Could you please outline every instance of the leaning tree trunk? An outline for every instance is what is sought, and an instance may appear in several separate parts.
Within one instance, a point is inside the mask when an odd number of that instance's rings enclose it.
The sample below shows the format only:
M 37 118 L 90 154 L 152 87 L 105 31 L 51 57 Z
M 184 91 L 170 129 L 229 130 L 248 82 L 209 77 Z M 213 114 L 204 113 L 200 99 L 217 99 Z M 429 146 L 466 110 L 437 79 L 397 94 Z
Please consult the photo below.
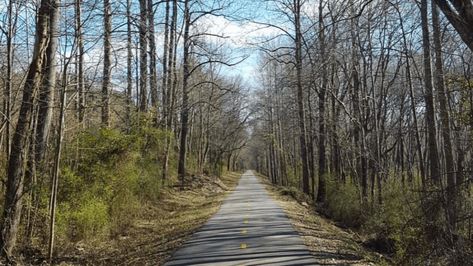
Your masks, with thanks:
M 473 52 L 473 36 L 472 32 L 473 26 L 473 3 L 469 0 L 434 0 L 443 12 L 446 17 L 456 30 L 464 42 L 469 48 Z
M 0 241 L 1 250 L 2 256 L 9 258 L 16 244 L 16 240 L 21 216 L 23 191 L 24 171 L 24 163 L 26 159 L 27 142 L 29 134 L 28 132 L 32 117 L 34 95 L 41 85 L 41 79 L 43 72 L 42 66 L 47 57 L 53 55 L 47 55 L 48 49 L 47 49 L 51 36 L 50 32 L 51 28 L 50 22 L 58 20 L 58 0 L 42 0 L 39 9 L 36 30 L 36 39 L 34 48 L 33 59 L 29 67 L 25 84 L 24 84 L 22 101 L 17 124 L 13 138 L 11 154 L 10 154 L 7 172 L 7 183 Z M 52 37 L 57 39 L 57 36 Z
M 49 203 L 50 201 L 49 229 L 48 258 L 50 263 L 52 264 L 54 246 L 55 232 L 55 225 L 57 202 L 58 186 L 60 167 L 61 154 L 63 137 L 64 133 L 64 126 L 66 102 L 67 76 L 67 71 L 70 60 L 69 62 L 64 62 L 62 82 L 62 86 L 60 98 L 59 122 L 58 126 L 57 133 L 56 145 L 54 153 L 54 166 L 53 170 L 51 187 L 50 198 Z
M 294 0 L 294 10 L 295 35 L 295 44 L 296 48 L 295 52 L 296 70 L 297 95 L 298 113 L 300 136 L 300 154 L 302 162 L 302 188 L 304 193 L 308 194 L 310 193 L 309 178 L 309 167 L 307 147 L 305 115 L 304 96 L 302 82 L 302 42 L 301 19 L 301 8 L 302 4 L 300 0 Z

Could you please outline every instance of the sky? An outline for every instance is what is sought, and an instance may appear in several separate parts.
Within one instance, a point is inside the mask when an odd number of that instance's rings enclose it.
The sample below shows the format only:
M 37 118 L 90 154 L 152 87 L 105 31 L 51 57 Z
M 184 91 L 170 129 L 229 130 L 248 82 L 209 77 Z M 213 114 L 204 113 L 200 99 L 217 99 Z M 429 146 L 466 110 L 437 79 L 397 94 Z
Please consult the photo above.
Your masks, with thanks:
M 261 25 L 257 22 L 270 22 L 278 21 L 270 11 L 267 1 L 257 0 L 227 0 L 232 3 L 222 16 L 208 16 L 202 19 L 203 28 L 206 28 L 206 32 L 221 36 L 225 36 L 225 38 L 213 38 L 213 41 L 221 43 L 231 51 L 230 57 L 237 61 L 242 58 L 246 58 L 244 61 L 233 67 L 223 67 L 223 74 L 229 76 L 240 76 L 243 80 L 245 84 L 251 88 L 255 88 L 259 86 L 260 69 L 259 58 L 260 52 L 258 49 L 257 44 L 276 35 L 281 33 L 278 29 Z

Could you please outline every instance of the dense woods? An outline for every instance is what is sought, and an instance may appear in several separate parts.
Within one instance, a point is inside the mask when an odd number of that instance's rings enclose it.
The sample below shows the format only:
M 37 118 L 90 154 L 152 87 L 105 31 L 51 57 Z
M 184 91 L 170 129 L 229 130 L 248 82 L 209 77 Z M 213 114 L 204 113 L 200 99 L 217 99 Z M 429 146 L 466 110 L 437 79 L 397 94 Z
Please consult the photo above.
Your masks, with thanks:
M 225 171 L 253 169 L 267 176 L 274 184 L 307 194 L 322 214 L 367 236 L 366 245 L 389 256 L 395 264 L 435 263 L 467 266 L 473 258 L 472 146 L 473 142 L 473 4 L 471 0 L 372 1 L 284 0 L 251 1 L 255 14 L 244 13 L 246 2 L 226 0 L 141 0 L 137 1 L 61 0 L 21 1 L 3 0 L 0 4 L 0 86 L 1 90 L 0 145 L 1 201 L 2 211 L 0 244 L 2 258 L 12 262 L 28 249 L 50 259 L 69 243 L 104 240 L 122 235 L 146 209 L 146 205 L 158 204 L 162 189 L 176 186 L 185 189 L 188 182 L 204 175 L 220 177 Z M 219 34 L 210 30 L 216 17 L 243 27 L 248 25 L 264 32 L 251 40 L 251 52 L 258 55 L 254 77 L 242 77 L 231 73 L 249 56 L 228 44 L 225 27 Z
M 412 264 L 438 262 L 442 264 L 463 265 L 471 263 L 472 253 L 471 219 L 473 214 L 471 192 L 471 68 L 472 52 L 469 39 L 471 32 L 469 17 L 473 10 L 471 1 L 320 1 L 277 0 L 268 2 L 275 17 L 284 18 L 283 26 L 270 21 L 260 23 L 277 28 L 279 35 L 260 43 L 262 72 L 261 77 L 262 88 L 256 91 L 255 109 L 259 121 L 251 125 L 251 166 L 268 176 L 274 184 L 299 188 L 313 198 L 321 212 L 346 226 L 358 228 L 370 235 L 369 245 L 391 254 L 397 263 Z
M 186 177 L 204 175 L 220 176 L 222 172 L 236 168 L 239 153 L 247 138 L 245 127 L 248 117 L 245 99 L 248 93 L 239 77 L 222 75 L 222 66 L 232 66 L 237 62 L 225 56 L 217 35 L 208 38 L 199 23 L 208 17 L 222 15 L 226 1 L 80 1 L 60 1 L 45 0 L 41 1 L 2 1 L 1 39 L 2 115 L 1 121 L 2 217 L 2 232 L 0 240 L 3 257 L 13 261 L 17 253 L 29 247 L 38 249 L 49 258 L 53 257 L 56 246 L 63 247 L 66 243 L 112 237 L 123 233 L 140 212 L 140 206 L 157 202 L 161 188 L 177 185 L 177 172 L 180 178 L 180 186 L 186 186 Z

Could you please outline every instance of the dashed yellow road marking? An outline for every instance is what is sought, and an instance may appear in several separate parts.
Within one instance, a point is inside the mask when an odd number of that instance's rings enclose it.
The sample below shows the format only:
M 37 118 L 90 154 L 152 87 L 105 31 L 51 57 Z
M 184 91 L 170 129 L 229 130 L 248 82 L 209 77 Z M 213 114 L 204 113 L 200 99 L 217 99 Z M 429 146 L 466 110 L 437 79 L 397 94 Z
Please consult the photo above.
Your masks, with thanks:
M 241 234 L 247 234 L 247 230 L 245 229 L 241 231 Z
M 244 219 L 244 224 L 248 224 L 249 223 L 248 219 Z
M 240 249 L 246 249 L 247 248 L 247 244 L 245 243 L 241 243 L 240 245 Z

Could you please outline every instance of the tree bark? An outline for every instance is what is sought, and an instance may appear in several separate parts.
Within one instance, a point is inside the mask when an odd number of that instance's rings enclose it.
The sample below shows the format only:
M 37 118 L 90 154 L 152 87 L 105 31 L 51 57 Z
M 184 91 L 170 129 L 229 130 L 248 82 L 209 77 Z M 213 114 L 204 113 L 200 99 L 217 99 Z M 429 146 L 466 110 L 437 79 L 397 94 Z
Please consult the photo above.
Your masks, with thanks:
M 102 114 L 101 119 L 103 127 L 110 127 L 110 106 L 111 66 L 111 42 L 112 20 L 111 7 L 110 0 L 104 0 L 104 53 L 103 72 L 102 95 Z
M 406 34 L 404 28 L 403 18 L 401 13 L 400 13 L 399 9 L 395 10 L 398 12 L 400 23 L 401 31 L 403 38 L 403 47 L 406 59 L 406 78 L 408 83 L 409 91 L 409 95 L 412 115 L 413 117 L 414 128 L 415 132 L 416 148 L 419 158 L 419 168 L 423 185 L 425 185 L 426 179 L 424 160 L 422 149 L 421 140 L 419 130 L 419 125 L 417 115 L 417 110 L 415 101 L 413 84 L 411 74 L 410 60 L 411 54 L 410 56 L 407 41 Z
M 139 32 L 140 54 L 140 112 L 146 112 L 148 107 L 148 92 L 147 88 L 148 76 L 148 63 L 147 59 L 148 41 L 148 22 L 147 0 L 140 0 L 140 15 Z
M 167 98 L 166 100 L 167 95 L 168 79 L 169 74 L 168 72 L 169 50 L 169 36 L 170 28 L 169 24 L 170 16 L 170 0 L 166 0 L 165 10 L 164 33 L 163 54 L 162 65 L 163 69 L 162 88 L 162 125 L 164 128 L 166 124 L 167 114 Z
M 300 143 L 300 153 L 302 164 L 302 189 L 305 194 L 310 194 L 309 178 L 309 167 L 307 147 L 307 142 L 305 118 L 305 112 L 304 95 L 302 81 L 302 43 L 301 20 L 301 10 L 302 4 L 300 0 L 293 0 L 295 31 L 295 53 L 296 75 L 297 102 L 298 108 L 298 113 L 300 136 L 299 135 Z
M 173 92 L 176 85 L 177 80 L 176 65 L 176 57 L 175 53 L 176 47 L 177 21 L 178 13 L 178 7 L 177 0 L 172 0 L 173 5 L 172 8 L 172 14 L 171 23 L 169 27 L 169 41 L 167 57 L 168 61 L 166 79 L 166 80 L 162 82 L 166 82 L 166 87 L 163 87 L 163 121 L 165 125 L 166 133 L 166 140 L 164 153 L 163 166 L 162 180 L 163 184 L 167 178 L 169 163 L 169 156 L 170 148 L 172 137 L 171 133 L 172 127 L 174 103 Z
M 473 3 L 469 0 L 434 0 L 436 4 L 440 7 L 444 14 L 459 34 L 462 39 L 473 53 L 473 36 L 472 32 L 473 26 Z
M 157 68 L 156 70 L 157 62 L 156 41 L 155 28 L 154 21 L 155 15 L 153 7 L 153 0 L 148 0 L 148 5 L 147 9 L 148 13 L 148 17 L 149 39 L 149 55 L 150 61 L 149 59 L 150 84 L 151 104 L 153 108 L 155 108 L 157 113 L 158 103 L 158 87 Z M 157 122 L 157 115 L 156 113 L 156 124 Z
M 433 37 L 435 57 L 435 80 L 438 96 L 442 135 L 444 145 L 443 149 L 445 158 L 445 166 L 447 181 L 447 220 L 450 228 L 453 232 L 455 229 L 456 212 L 455 199 L 456 194 L 455 183 L 455 165 L 453 157 L 452 136 L 450 129 L 450 118 L 448 109 L 447 94 L 445 86 L 442 54 L 441 31 L 438 10 L 432 0 L 432 11 L 433 33 Z
M 328 81 L 327 78 L 327 65 L 325 43 L 325 39 L 323 13 L 323 2 L 324 1 L 320 0 L 319 5 L 319 32 L 320 54 L 321 59 L 322 63 L 321 74 L 321 87 L 319 93 L 319 144 L 318 142 L 319 160 L 318 170 L 319 180 L 318 189 L 316 201 L 319 203 L 323 203 L 325 200 L 326 186 L 325 188 L 326 168 L 326 138 L 325 119 L 326 89 Z
M 132 123 L 132 107 L 134 106 L 132 97 L 133 91 L 133 67 L 132 36 L 132 29 L 131 4 L 131 0 L 127 0 L 127 8 L 126 12 L 127 18 L 127 78 L 126 101 L 127 105 L 126 109 L 127 123 L 128 131 L 131 131 Z
M 29 127 L 32 117 L 34 95 L 39 88 L 41 83 L 41 77 L 43 73 L 42 67 L 47 57 L 47 49 L 51 34 L 51 26 L 50 21 L 58 19 L 58 0 L 42 0 L 39 7 L 33 58 L 28 70 L 26 81 L 24 85 L 22 101 L 17 124 L 13 138 L 11 154 L 10 153 L 7 174 L 7 183 L 0 240 L 0 244 L 2 256 L 9 258 L 16 244 L 16 240 L 18 231 L 22 208 L 24 172 L 24 163 L 27 156 L 26 151 Z
M 85 88 L 84 65 L 84 55 L 85 53 L 83 40 L 82 21 L 82 10 L 81 6 L 82 0 L 75 0 L 75 9 L 76 15 L 75 13 L 76 25 L 76 37 L 78 49 L 78 67 L 77 87 L 78 99 L 78 117 L 79 123 L 83 124 L 85 116 L 85 106 L 86 102 L 85 93 Z
M 8 8 L 7 12 L 8 20 L 6 42 L 7 53 L 6 58 L 7 63 L 6 76 L 5 92 L 4 101 L 4 108 L 6 128 L 5 129 L 5 148 L 7 159 L 10 155 L 11 149 L 11 119 L 11 98 L 13 86 L 13 67 L 14 49 L 13 42 L 14 34 L 16 27 L 13 17 L 13 2 L 15 1 L 10 0 L 8 4 Z
M 191 43 L 190 38 L 190 24 L 191 22 L 189 6 L 189 0 L 185 0 L 184 5 L 184 35 L 183 39 L 184 43 L 183 60 L 183 75 L 182 94 L 181 121 L 180 145 L 179 149 L 178 170 L 178 175 L 181 180 L 181 185 L 183 185 L 184 178 L 186 174 L 186 149 L 188 129 L 189 103 L 188 86 L 190 75 L 189 59 L 190 55 L 190 47 Z
M 425 117 L 427 126 L 429 159 L 430 167 L 430 176 L 434 183 L 439 184 L 441 179 L 440 174 L 440 167 L 436 136 L 436 130 L 435 115 L 433 94 L 432 73 L 431 65 L 430 38 L 428 18 L 428 0 L 422 0 L 421 3 L 422 35 L 423 53 L 424 75 L 424 82 L 425 88 L 424 97 L 426 106 L 425 113 Z
M 49 263 L 52 264 L 53 256 L 54 245 L 55 231 L 55 224 L 57 203 L 58 185 L 59 179 L 60 165 L 62 146 L 65 115 L 66 101 L 67 78 L 67 74 L 68 62 L 65 62 L 63 71 L 62 86 L 60 99 L 59 122 L 57 133 L 56 145 L 54 155 L 54 166 L 53 170 L 51 187 L 50 198 L 50 211 L 49 232 L 48 255 Z

